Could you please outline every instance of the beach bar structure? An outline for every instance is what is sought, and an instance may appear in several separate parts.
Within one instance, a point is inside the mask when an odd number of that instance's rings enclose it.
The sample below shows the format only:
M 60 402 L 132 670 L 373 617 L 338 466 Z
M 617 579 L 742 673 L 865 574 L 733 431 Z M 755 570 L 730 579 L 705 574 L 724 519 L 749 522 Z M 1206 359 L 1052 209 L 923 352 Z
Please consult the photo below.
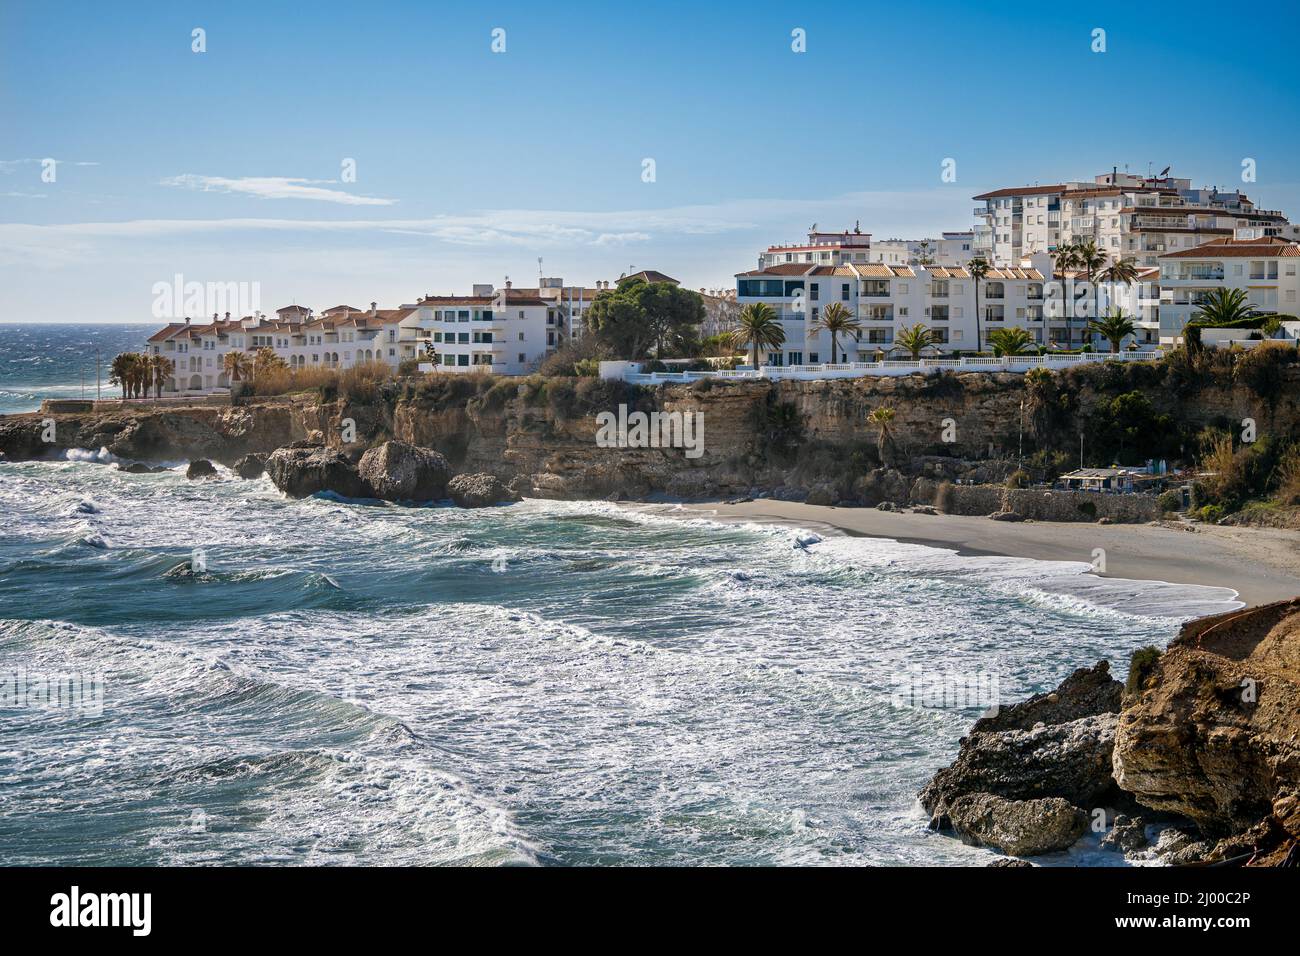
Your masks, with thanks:
M 1119 467 L 1085 468 L 1060 476 L 1060 481 L 1064 488 L 1072 490 L 1113 493 L 1129 493 L 1152 490 L 1150 486 L 1153 480 L 1158 477 L 1139 469 Z

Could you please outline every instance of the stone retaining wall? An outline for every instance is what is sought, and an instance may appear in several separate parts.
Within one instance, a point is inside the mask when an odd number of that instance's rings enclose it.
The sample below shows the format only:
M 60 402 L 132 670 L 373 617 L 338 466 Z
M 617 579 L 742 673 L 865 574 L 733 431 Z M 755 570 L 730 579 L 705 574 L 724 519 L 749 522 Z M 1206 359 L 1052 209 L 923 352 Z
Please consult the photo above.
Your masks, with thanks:
M 946 484 L 928 488 L 924 486 L 915 488 L 912 495 L 948 514 L 980 516 L 1010 510 L 1026 518 L 1043 521 L 1084 522 L 1105 518 L 1118 523 L 1136 523 L 1157 520 L 1163 515 L 1156 496 L 1145 494 L 1106 494 L 1094 492 L 1038 489 L 1012 489 L 996 485 L 958 485 Z

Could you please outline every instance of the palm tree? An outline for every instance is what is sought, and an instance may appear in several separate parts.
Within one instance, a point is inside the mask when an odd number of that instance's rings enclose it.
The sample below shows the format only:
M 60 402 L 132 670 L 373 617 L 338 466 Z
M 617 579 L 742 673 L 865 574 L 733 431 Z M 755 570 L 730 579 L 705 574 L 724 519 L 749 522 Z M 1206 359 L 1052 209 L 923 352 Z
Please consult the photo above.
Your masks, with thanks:
M 1246 291 L 1239 289 L 1216 288 L 1208 291 L 1199 304 L 1199 308 L 1192 318 L 1200 324 L 1225 325 L 1253 316 L 1255 307 L 1248 301 Z
M 839 362 L 838 335 L 849 335 L 860 332 L 861 324 L 852 311 L 839 302 L 833 302 L 824 308 L 819 318 L 813 327 L 814 331 L 826 331 L 830 333 L 832 346 L 831 359 L 832 364 Z
M 1128 258 L 1118 258 L 1101 272 L 1098 278 L 1103 282 L 1113 285 L 1120 284 L 1131 284 L 1136 281 L 1139 273 L 1135 260 Z
M 1212 326 L 1223 327 L 1253 316 L 1256 310 L 1243 289 L 1216 288 L 1208 291 L 1198 304 L 1198 310 L 1192 317 L 1192 321 L 1199 326 Z M 1192 349 L 1200 345 L 1199 329 L 1189 336 L 1185 330 L 1185 341 Z
M 224 354 L 222 365 L 223 370 L 229 377 L 231 383 L 244 380 L 250 374 L 251 364 L 249 357 L 244 351 L 232 350 Z
M 1000 357 L 1020 354 L 1033 344 L 1033 338 L 1025 329 L 1016 326 L 996 329 L 990 332 L 989 341 L 995 357 Z
M 980 285 L 987 275 L 990 268 L 988 263 L 982 256 L 978 256 L 969 262 L 967 269 L 974 281 L 976 333 L 977 331 L 976 350 L 977 354 L 983 350 L 983 340 L 981 331 L 980 300 Z
M 913 361 L 918 361 L 922 351 L 933 344 L 933 338 L 929 329 L 919 323 L 915 325 L 901 330 L 895 340 L 895 346 L 911 353 Z
M 779 348 L 785 342 L 785 332 L 773 309 L 765 303 L 752 303 L 745 306 L 739 315 L 737 327 L 728 333 L 733 346 L 741 348 L 748 347 L 752 350 L 752 365 L 756 371 L 758 367 L 760 349 L 769 350 Z
M 253 353 L 252 372 L 254 378 L 268 371 L 287 367 L 286 363 L 269 347 L 262 346 Z
M 128 399 L 139 396 L 144 371 L 147 364 L 147 358 L 139 353 L 131 352 L 124 352 L 115 356 L 110 366 L 109 383 L 121 386 L 124 398 Z
M 175 363 L 170 358 L 156 354 L 149 357 L 149 370 L 151 374 L 153 386 L 155 390 L 155 397 L 160 398 L 165 381 L 175 373 Z
M 892 425 L 896 413 L 894 408 L 890 406 L 881 406 L 872 410 L 867 417 L 867 422 L 878 429 L 878 453 L 882 466 L 886 461 L 886 448 L 892 440 Z
M 1113 310 L 1103 318 L 1091 321 L 1087 328 L 1088 332 L 1102 337 L 1110 341 L 1112 354 L 1117 354 L 1120 350 L 1123 339 L 1136 333 L 1136 328 L 1132 320 L 1119 310 Z
M 1062 311 L 1066 324 L 1066 348 L 1070 347 L 1072 340 L 1072 314 L 1066 314 L 1066 276 L 1069 270 L 1076 268 L 1078 264 L 1077 250 L 1075 245 L 1071 243 L 1064 243 L 1059 245 L 1049 254 L 1053 260 L 1054 272 L 1061 273 L 1061 291 Z
M 1105 267 L 1107 260 L 1106 254 L 1098 248 L 1092 240 L 1087 240 L 1076 246 L 1076 265 L 1086 272 L 1088 284 L 1092 287 L 1094 295 L 1093 313 L 1094 319 L 1099 313 L 1099 287 L 1097 281 L 1097 274 Z

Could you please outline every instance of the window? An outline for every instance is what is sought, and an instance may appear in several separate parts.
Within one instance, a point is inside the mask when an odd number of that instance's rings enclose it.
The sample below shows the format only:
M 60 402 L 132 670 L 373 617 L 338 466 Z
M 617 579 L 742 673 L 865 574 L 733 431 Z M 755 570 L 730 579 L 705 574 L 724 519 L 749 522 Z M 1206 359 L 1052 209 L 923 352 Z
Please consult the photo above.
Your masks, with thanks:
M 456 357 L 458 367 L 468 367 L 469 363 L 469 356 L 465 354 L 461 354 Z
M 819 283 L 809 283 L 809 297 L 811 301 L 819 301 Z
M 808 356 L 808 360 L 810 364 L 819 364 L 819 353 L 815 352 L 810 352 Z
M 525 333 L 521 331 L 521 332 L 518 333 L 518 341 L 524 341 L 525 339 Z
M 850 285 L 846 283 L 841 286 L 841 301 L 849 301 L 850 297 Z
M 793 351 L 789 353 L 788 364 L 792 366 L 803 365 L 803 353 L 800 351 Z
M 524 353 L 518 353 L 518 359 L 519 363 L 526 363 L 526 357 Z

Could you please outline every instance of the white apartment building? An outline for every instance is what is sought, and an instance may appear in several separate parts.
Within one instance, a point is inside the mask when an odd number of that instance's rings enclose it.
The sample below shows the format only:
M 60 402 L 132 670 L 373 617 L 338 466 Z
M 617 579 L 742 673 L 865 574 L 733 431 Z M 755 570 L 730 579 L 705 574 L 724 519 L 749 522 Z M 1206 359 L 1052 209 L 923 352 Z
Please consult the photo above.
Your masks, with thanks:
M 516 376 L 532 372 L 566 340 L 570 317 L 558 297 L 543 297 L 512 289 L 508 280 L 504 288 L 498 289 L 489 284 L 475 285 L 470 296 L 428 296 L 413 306 L 416 341 L 422 356 L 430 346 L 438 355 L 436 370 L 447 372 L 489 372 Z M 435 366 L 430 363 L 421 365 L 422 370 L 434 370 Z
M 974 231 L 959 232 L 944 232 L 939 239 L 922 239 L 918 240 L 892 239 L 873 241 L 871 248 L 871 258 L 867 261 L 891 265 L 928 264 L 951 265 L 963 265 L 976 257 Z
M 176 364 L 173 376 L 164 385 L 164 394 L 187 392 L 208 393 L 230 389 L 231 381 L 225 367 L 225 355 L 231 351 L 251 354 L 260 348 L 269 348 L 291 368 L 345 368 L 362 363 L 380 361 L 395 367 L 403 360 L 416 358 L 414 309 L 379 310 L 374 303 L 365 311 L 345 306 L 336 307 L 317 317 L 310 309 L 295 305 L 278 310 L 274 320 L 260 314 L 236 319 L 214 315 L 209 323 L 199 324 L 188 320 L 170 324 L 149 337 L 144 352 L 168 357 Z
M 1177 344 L 1187 323 L 1195 314 L 1211 289 L 1239 289 L 1246 293 L 1249 303 L 1259 312 L 1294 316 L 1300 309 L 1300 279 L 1297 268 L 1300 263 L 1300 243 L 1277 236 L 1263 236 L 1258 238 L 1226 238 L 1213 241 L 1192 249 L 1166 253 L 1160 257 L 1160 283 L 1163 294 L 1160 310 L 1160 341 L 1166 344 Z
M 225 355 L 233 351 L 251 355 L 259 348 L 269 348 L 292 369 L 315 368 L 342 369 L 369 362 L 383 362 L 395 369 L 404 361 L 425 360 L 424 369 L 434 367 L 427 360 L 431 350 L 437 355 L 437 370 L 452 372 L 488 371 L 500 374 L 525 374 L 532 371 L 567 338 L 570 314 L 558 295 L 536 296 L 510 289 L 498 289 L 489 284 L 476 286 L 471 296 L 427 296 L 416 303 L 393 309 L 333 307 L 317 315 L 306 307 L 294 305 L 278 310 L 274 319 L 261 314 L 235 319 L 229 315 L 201 324 L 190 321 L 172 323 L 147 338 L 145 352 L 169 357 L 175 364 L 175 373 L 164 386 L 164 394 L 221 392 L 230 389 L 231 379 L 225 368 Z
M 807 242 L 769 246 L 758 258 L 759 269 L 777 265 L 810 264 L 829 266 L 876 263 L 891 265 L 933 264 L 962 265 L 975 256 L 975 236 L 972 231 L 944 232 L 941 238 L 912 240 L 896 239 L 873 241 L 870 233 L 863 233 L 858 223 L 853 229 L 840 232 L 818 232 L 815 226 L 809 231 Z
M 534 297 L 544 299 L 562 309 L 567 315 L 566 334 L 573 340 L 580 338 L 585 328 L 585 315 L 600 292 L 610 288 L 610 281 L 597 281 L 593 287 L 565 285 L 562 277 L 543 277 L 538 279 L 538 286 L 529 288 L 515 288 L 512 293 L 525 297 Z
M 1198 246 L 1209 240 L 1232 235 L 1237 228 L 1257 228 L 1274 235 L 1288 223 L 1281 211 L 1256 209 L 1246 195 L 1209 188 L 1192 188 L 1190 180 L 1167 176 L 1167 172 L 1157 177 L 1142 177 L 1116 171 L 1094 177 L 1094 181 L 1003 188 L 973 197 L 984 204 L 973 211 L 982 222 L 975 227 L 975 249 L 996 265 L 1016 263 L 1024 256 L 1053 250 L 1062 243 L 1090 240 L 1113 259 L 1130 258 L 1142 266 L 1154 267 L 1164 253 Z
M 929 329 L 936 344 L 933 352 L 979 351 L 976 330 L 975 282 L 965 267 L 892 265 L 870 263 L 829 266 L 783 263 L 737 275 L 737 304 L 764 302 L 775 311 L 785 330 L 785 341 L 781 349 L 761 352 L 761 363 L 780 366 L 872 361 L 877 353 L 895 351 L 898 331 L 919 324 Z M 1048 279 L 1037 268 L 991 269 L 980 287 L 980 328 L 986 343 L 991 330 L 1018 325 L 1027 330 L 1034 342 L 1046 345 L 1063 339 L 1064 320 L 1054 320 L 1046 308 Z M 838 339 L 839 354 L 831 356 L 831 334 L 815 329 L 823 309 L 832 302 L 842 303 L 864 326 L 857 336 Z

